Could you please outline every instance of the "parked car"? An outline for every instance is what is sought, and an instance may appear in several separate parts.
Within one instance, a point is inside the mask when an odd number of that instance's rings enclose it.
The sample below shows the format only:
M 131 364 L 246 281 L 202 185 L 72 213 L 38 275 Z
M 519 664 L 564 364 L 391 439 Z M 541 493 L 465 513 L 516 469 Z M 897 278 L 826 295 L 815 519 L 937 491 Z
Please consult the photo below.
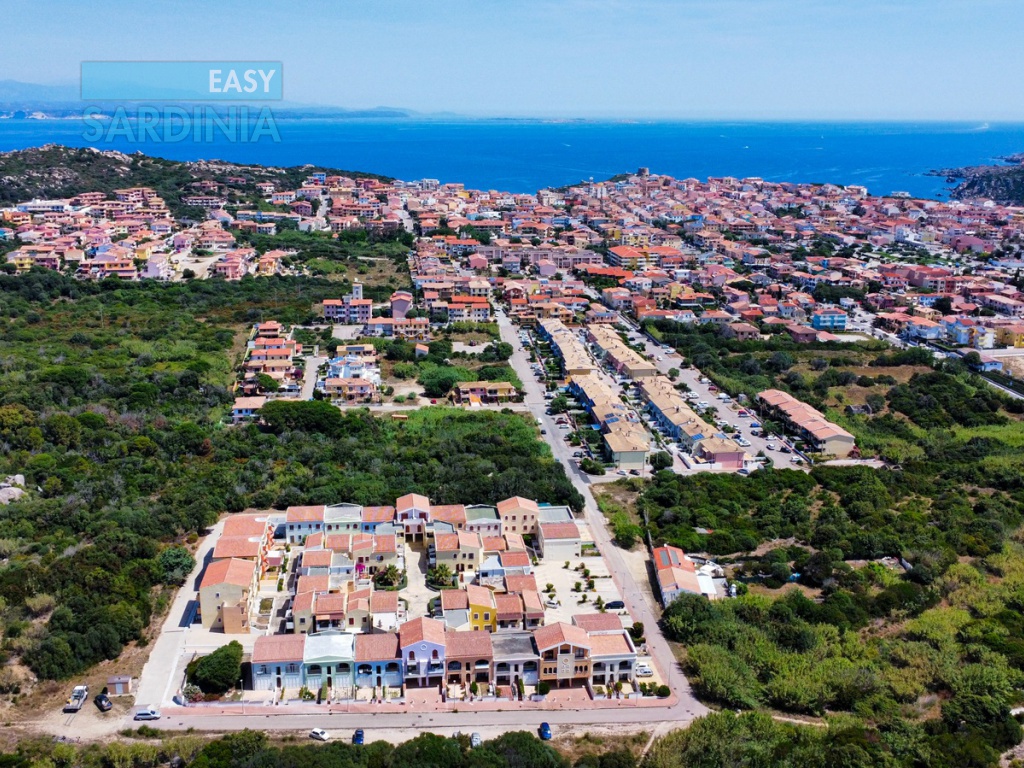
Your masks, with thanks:
M 545 605 L 549 608 L 556 608 L 559 606 L 559 602 L 554 599 L 549 599 L 545 601 Z
M 94 696 L 94 703 L 101 712 L 109 712 L 112 708 L 112 702 L 106 694 L 101 693 Z
M 539 729 L 539 736 L 541 740 L 551 740 L 552 736 L 551 726 L 546 722 L 541 722 Z
M 770 450 L 776 450 L 778 446 L 774 443 L 770 442 L 766 444 L 766 447 Z
M 634 476 L 638 476 L 641 474 L 639 470 L 635 469 L 631 469 L 630 471 L 629 469 L 629 474 Z
M 613 600 L 605 604 L 605 608 L 608 610 L 623 610 L 625 607 L 623 600 Z
M 540 432 L 541 435 L 546 435 L 547 433 L 546 429 L 541 429 Z
M 138 711 L 134 716 L 134 720 L 139 721 L 159 720 L 161 716 L 159 711 L 151 708 L 147 708 Z
M 358 729 L 353 732 L 352 743 L 355 745 L 363 745 L 365 740 L 364 730 Z
M 475 732 L 470 735 L 470 744 L 471 748 L 476 748 L 481 746 L 483 742 L 482 738 L 480 733 Z
M 786 445 L 782 445 L 779 450 L 783 453 L 787 454 L 792 452 L 790 448 Z
M 309 737 L 313 739 L 326 742 L 330 739 L 330 735 L 326 730 L 318 728 L 313 728 L 309 733 Z
M 749 470 L 745 467 L 738 470 L 738 474 L 741 475 L 746 476 L 750 474 L 750 470 Z
M 617 469 L 617 474 L 620 475 L 624 476 L 628 475 L 627 471 L 622 469 L 618 470 Z
M 638 664 L 635 669 L 635 673 L 637 677 L 653 677 L 654 673 L 651 667 L 645 664 Z
M 437 400 L 435 399 L 431 399 L 430 402 L 432 404 L 437 404 Z

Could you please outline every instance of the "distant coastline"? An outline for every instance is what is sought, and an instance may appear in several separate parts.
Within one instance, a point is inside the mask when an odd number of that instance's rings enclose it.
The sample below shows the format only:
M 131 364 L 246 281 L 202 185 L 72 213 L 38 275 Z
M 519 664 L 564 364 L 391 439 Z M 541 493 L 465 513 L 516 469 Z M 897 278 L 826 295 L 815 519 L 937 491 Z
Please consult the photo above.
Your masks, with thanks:
M 368 169 L 403 180 L 434 178 L 476 188 L 523 192 L 609 177 L 626 169 L 644 167 L 679 178 L 758 177 L 777 182 L 825 182 L 866 186 L 872 194 L 884 195 L 899 191 L 921 198 L 949 199 L 955 179 L 932 170 L 980 167 L 1020 153 L 1024 144 L 1024 125 L 994 123 L 980 129 L 977 123 L 873 123 L 575 120 L 543 118 L 469 118 L 447 115 L 389 117 L 376 113 L 357 118 L 282 111 L 279 115 L 280 143 L 173 143 L 117 141 L 96 144 L 85 141 L 78 119 L 41 117 L 0 120 L 0 152 L 52 143 L 136 152 L 182 161 L 216 158 L 234 162 L 286 166 L 306 164 Z

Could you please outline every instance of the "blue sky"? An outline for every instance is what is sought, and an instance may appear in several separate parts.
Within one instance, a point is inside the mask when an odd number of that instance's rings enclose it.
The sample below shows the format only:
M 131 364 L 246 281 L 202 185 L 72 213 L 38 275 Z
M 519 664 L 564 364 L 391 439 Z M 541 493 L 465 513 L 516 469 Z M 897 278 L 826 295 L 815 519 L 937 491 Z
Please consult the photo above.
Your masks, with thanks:
M 0 78 L 50 84 L 76 82 L 81 60 L 261 59 L 283 61 L 286 100 L 357 108 L 384 105 L 485 116 L 741 119 L 893 119 L 1024 120 L 1024 45 L 1024 4 L 1016 0 L 477 0 L 301 0 L 297 2 L 209 1 L 44 0 L 14 5 L 4 13 L 5 40 L 0 49 Z

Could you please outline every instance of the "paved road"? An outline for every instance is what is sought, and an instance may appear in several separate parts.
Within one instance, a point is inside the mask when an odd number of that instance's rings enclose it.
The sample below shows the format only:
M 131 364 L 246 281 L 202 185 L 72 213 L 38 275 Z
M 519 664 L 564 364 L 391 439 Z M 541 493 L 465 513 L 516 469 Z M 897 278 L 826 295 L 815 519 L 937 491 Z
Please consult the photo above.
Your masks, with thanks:
M 775 440 L 776 450 L 770 450 L 767 446 L 768 442 L 765 438 L 751 435 L 749 424 L 753 421 L 759 423 L 759 419 L 741 418 L 727 405 L 720 402 L 717 398 L 718 392 L 713 392 L 708 388 L 712 385 L 699 382 L 700 371 L 693 367 L 682 368 L 683 357 L 676 352 L 663 350 L 645 335 L 642 342 L 647 356 L 661 372 L 666 374 L 672 367 L 680 370 L 677 381 L 684 383 L 699 396 L 699 401 L 705 401 L 718 410 L 720 418 L 738 428 L 739 433 L 752 444 L 745 450 L 752 455 L 756 455 L 759 451 L 772 459 L 776 468 L 798 468 L 791 461 L 793 454 L 785 454 L 777 449 L 782 445 L 782 440 Z M 636 329 L 635 324 L 622 319 L 632 329 Z M 632 335 L 640 332 L 631 330 Z
M 186 643 L 189 625 L 183 626 L 190 618 L 193 611 L 190 602 L 196 598 L 201 574 L 212 551 L 223 530 L 224 519 L 212 528 L 211 532 L 203 541 L 195 554 L 197 564 L 183 586 L 178 591 L 137 683 L 135 701 L 138 706 L 160 706 L 171 698 L 177 681 L 172 678 L 182 654 L 186 652 Z
M 660 721 L 687 722 L 706 713 L 707 709 L 694 698 L 685 675 L 681 671 L 667 642 L 657 629 L 660 610 L 636 581 L 624 560 L 621 550 L 613 544 L 603 515 L 599 512 L 589 486 L 588 476 L 579 471 L 571 456 L 573 448 L 564 441 L 564 430 L 559 430 L 553 418 L 545 414 L 546 402 L 543 397 L 544 391 L 531 370 L 527 355 L 520 342 L 517 329 L 503 312 L 498 311 L 497 318 L 502 340 L 512 345 L 514 350 L 510 362 L 524 384 L 524 401 L 547 430 L 546 439 L 556 459 L 564 465 L 568 476 L 585 500 L 585 518 L 593 534 L 596 544 L 605 557 L 614 580 L 633 620 L 644 623 L 648 649 L 661 677 L 678 697 L 678 703 L 668 708 L 657 708 L 645 713 L 645 722 Z M 598 711 L 587 712 L 586 722 L 600 722 L 596 717 Z M 542 713 L 550 716 L 548 721 L 554 721 L 554 713 Z
M 317 380 L 317 374 L 319 367 L 329 359 L 327 356 L 309 356 L 305 358 L 304 378 L 299 399 L 311 401 Z
M 168 714 L 156 724 L 161 730 L 181 730 L 192 728 L 210 731 L 240 730 L 246 728 L 307 731 L 314 727 L 322 727 L 330 731 L 362 728 L 367 731 L 367 741 L 389 738 L 376 730 L 414 729 L 448 735 L 457 730 L 465 732 L 496 728 L 499 733 L 512 730 L 535 729 L 544 721 L 561 730 L 584 731 L 589 727 L 601 724 L 611 724 L 626 730 L 637 730 L 645 724 L 671 723 L 680 728 L 708 711 L 698 703 L 693 701 L 694 707 L 685 708 L 681 703 L 671 707 L 630 707 L 628 703 L 615 709 L 520 710 L 472 712 L 472 704 L 460 703 L 461 712 L 387 713 L 376 714 L 335 712 L 320 713 L 280 714 L 280 708 L 271 709 L 264 705 L 252 706 L 245 714 L 225 715 L 195 709 Z M 134 726 L 129 719 L 126 724 Z

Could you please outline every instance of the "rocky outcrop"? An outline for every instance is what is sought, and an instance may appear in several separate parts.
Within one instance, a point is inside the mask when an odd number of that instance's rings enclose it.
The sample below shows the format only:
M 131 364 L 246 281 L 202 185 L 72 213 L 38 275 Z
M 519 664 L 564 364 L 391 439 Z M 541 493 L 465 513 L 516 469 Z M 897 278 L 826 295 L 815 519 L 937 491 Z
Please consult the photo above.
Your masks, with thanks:
M 985 165 L 933 170 L 928 175 L 945 177 L 948 182 L 955 185 L 949 193 L 953 199 L 989 199 L 1001 204 L 1014 205 L 1024 204 L 1024 152 L 1000 158 L 1008 164 L 1002 165 Z
M 0 504 L 5 505 L 18 500 L 24 495 L 25 477 L 19 473 L 5 478 L 0 484 Z

